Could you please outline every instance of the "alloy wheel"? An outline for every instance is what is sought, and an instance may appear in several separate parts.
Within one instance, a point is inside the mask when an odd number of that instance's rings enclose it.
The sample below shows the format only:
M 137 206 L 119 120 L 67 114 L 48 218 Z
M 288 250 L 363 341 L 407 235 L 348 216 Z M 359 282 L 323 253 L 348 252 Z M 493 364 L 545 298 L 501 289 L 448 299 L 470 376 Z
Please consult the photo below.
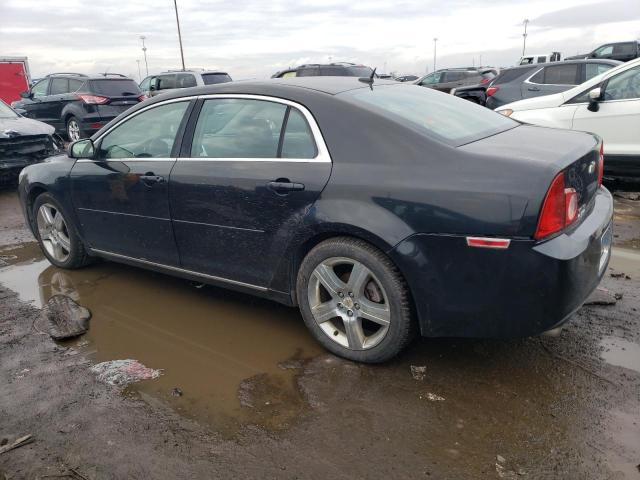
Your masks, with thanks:
M 76 120 L 72 119 L 68 122 L 67 129 L 68 136 L 70 141 L 76 141 L 80 139 L 80 129 L 79 125 Z
M 325 260 L 314 269 L 308 282 L 308 300 L 312 315 L 320 328 L 331 340 L 350 350 L 366 350 L 374 347 L 383 340 L 388 331 L 391 320 L 391 311 L 387 295 L 381 283 L 369 268 L 360 262 L 346 257 L 334 257 Z
M 36 221 L 40 238 L 47 253 L 58 262 L 65 262 L 69 257 L 71 249 L 71 245 L 67 225 L 61 212 L 53 205 L 45 203 L 38 210 Z

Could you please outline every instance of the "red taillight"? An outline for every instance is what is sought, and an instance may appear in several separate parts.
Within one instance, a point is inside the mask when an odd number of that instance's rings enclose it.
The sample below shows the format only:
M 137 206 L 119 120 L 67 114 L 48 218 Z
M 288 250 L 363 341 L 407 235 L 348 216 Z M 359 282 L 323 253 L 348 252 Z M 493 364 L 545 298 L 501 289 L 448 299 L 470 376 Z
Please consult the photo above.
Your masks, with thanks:
M 486 90 L 486 96 L 489 97 L 494 95 L 499 89 L 499 87 L 491 86 L 493 87 L 488 87 Z
M 602 185 L 603 180 L 604 164 L 604 146 L 602 141 L 600 145 L 600 150 L 598 164 L 598 187 Z
M 147 95 L 143 94 L 139 96 L 138 99 L 141 102 L 147 99 L 148 98 Z
M 489 82 L 491 80 L 487 78 L 482 78 L 480 82 L 480 84 L 485 84 Z
M 578 216 L 578 196 L 575 188 L 565 188 L 564 173 L 560 172 L 554 179 L 548 191 L 544 200 L 534 238 L 539 239 L 546 237 L 563 229 L 574 222 Z
M 106 97 L 101 96 L 86 94 L 78 94 L 78 97 L 86 103 L 89 104 L 104 104 L 108 102 L 110 100 Z

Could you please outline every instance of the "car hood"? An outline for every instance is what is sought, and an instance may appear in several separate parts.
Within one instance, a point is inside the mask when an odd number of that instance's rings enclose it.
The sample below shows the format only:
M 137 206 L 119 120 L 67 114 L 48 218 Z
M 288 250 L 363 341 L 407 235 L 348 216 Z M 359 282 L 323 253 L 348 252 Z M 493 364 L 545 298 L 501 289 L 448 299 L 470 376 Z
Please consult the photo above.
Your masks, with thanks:
M 19 116 L 11 118 L 0 118 L 0 139 L 12 138 L 18 136 L 41 135 L 46 134 L 50 135 L 54 133 L 55 129 L 51 126 L 42 122 Z

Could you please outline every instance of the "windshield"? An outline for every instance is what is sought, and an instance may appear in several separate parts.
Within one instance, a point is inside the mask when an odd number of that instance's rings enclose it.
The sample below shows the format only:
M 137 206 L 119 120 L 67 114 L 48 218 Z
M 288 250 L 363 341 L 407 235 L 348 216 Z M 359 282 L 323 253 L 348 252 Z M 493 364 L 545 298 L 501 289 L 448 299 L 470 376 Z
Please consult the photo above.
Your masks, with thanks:
M 106 79 L 102 80 L 94 80 L 90 81 L 90 91 L 97 94 L 114 97 L 127 96 L 140 96 L 142 92 L 140 90 L 137 84 L 132 79 Z
M 516 127 L 518 123 L 502 115 L 451 95 L 413 85 L 391 85 L 379 86 L 371 88 L 361 88 L 344 92 L 338 95 L 356 104 L 380 114 L 386 115 L 404 125 L 450 145 L 458 146 L 478 140 L 504 131 Z
M 202 74 L 202 78 L 205 85 L 209 85 L 222 83 L 231 82 L 232 80 L 230 76 L 225 73 L 212 73 L 208 74 Z
M 0 101 L 0 118 L 13 118 L 17 117 L 17 114 L 6 104 L 1 100 Z

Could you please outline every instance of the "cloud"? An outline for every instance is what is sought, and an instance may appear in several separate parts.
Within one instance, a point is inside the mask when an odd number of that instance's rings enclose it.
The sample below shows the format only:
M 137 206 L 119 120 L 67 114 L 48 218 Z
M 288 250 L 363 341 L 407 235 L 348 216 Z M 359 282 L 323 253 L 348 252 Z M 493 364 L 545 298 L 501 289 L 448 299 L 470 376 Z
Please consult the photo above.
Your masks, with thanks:
M 305 62 L 352 61 L 406 73 L 421 73 L 433 67 L 433 38 L 438 37 L 437 67 L 460 66 L 481 63 L 502 66 L 511 65 L 520 57 L 522 45 L 522 19 L 530 18 L 527 50 L 531 52 L 561 51 L 567 55 L 590 50 L 598 44 L 640 36 L 640 1 L 622 0 L 585 5 L 585 0 L 565 0 L 559 10 L 557 0 L 498 0 L 480 3 L 474 0 L 412 0 L 355 2 L 348 0 L 178 0 L 186 62 L 188 66 L 228 70 L 234 78 L 266 78 L 279 69 Z M 119 72 L 138 78 L 137 59 L 141 64 L 141 74 L 146 74 L 139 36 L 146 35 L 149 73 L 180 67 L 180 60 L 173 2 L 152 0 L 56 0 L 55 5 L 39 0 L 0 0 L 0 43 L 3 55 L 28 55 L 32 74 L 37 77 L 54 71 Z

